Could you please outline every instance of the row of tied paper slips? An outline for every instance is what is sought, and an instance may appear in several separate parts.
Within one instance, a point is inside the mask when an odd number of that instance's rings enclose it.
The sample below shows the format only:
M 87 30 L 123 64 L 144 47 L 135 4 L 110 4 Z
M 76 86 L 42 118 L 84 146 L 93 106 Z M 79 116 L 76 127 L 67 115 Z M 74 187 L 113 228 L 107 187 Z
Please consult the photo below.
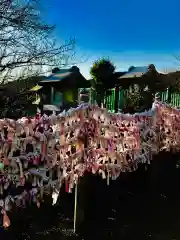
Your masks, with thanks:
M 180 144 L 180 112 L 166 105 L 157 102 L 153 104 L 152 109 L 146 112 L 132 115 L 119 113 L 115 114 L 108 113 L 107 110 L 95 106 L 84 104 L 75 109 L 71 109 L 58 115 L 44 116 L 37 115 L 33 118 L 22 118 L 17 121 L 9 119 L 0 119 L 0 205 L 3 216 L 3 226 L 7 228 L 10 224 L 10 220 L 7 215 L 7 211 L 11 210 L 13 205 L 22 209 L 31 203 L 36 203 L 39 208 L 45 194 L 52 193 L 53 206 L 57 201 L 61 187 L 65 182 L 65 188 L 67 192 L 71 192 L 79 177 L 82 177 L 86 171 L 100 174 L 103 179 L 107 179 L 107 185 L 110 178 L 115 180 L 120 174 L 120 172 L 133 171 L 137 169 L 139 163 L 145 163 L 149 164 L 152 159 L 152 155 L 164 149 L 167 150 L 173 149 L 178 152 Z

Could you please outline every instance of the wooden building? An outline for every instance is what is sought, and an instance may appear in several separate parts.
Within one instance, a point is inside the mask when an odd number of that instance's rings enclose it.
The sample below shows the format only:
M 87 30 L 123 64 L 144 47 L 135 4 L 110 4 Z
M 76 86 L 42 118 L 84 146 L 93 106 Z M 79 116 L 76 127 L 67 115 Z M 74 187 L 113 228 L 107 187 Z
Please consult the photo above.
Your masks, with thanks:
M 126 104 L 126 102 L 128 98 L 128 94 L 131 92 L 135 91 L 135 89 L 140 88 L 140 87 L 144 89 L 143 91 L 147 91 L 147 95 L 148 93 L 148 89 L 151 89 L 151 91 L 154 90 L 161 93 L 163 96 L 167 95 L 169 88 L 175 84 L 176 80 L 172 75 L 168 74 L 163 74 L 158 72 L 153 64 L 151 64 L 147 66 L 141 66 L 135 67 L 133 66 L 128 69 L 128 71 L 122 72 L 115 72 L 112 76 L 112 77 L 109 81 L 109 86 L 106 92 L 107 93 L 104 100 L 103 101 L 104 105 L 108 110 L 112 112 L 116 112 L 123 109 Z M 150 101 L 150 106 L 152 103 L 152 98 Z M 152 94 L 148 94 L 151 95 L 152 97 Z
M 78 93 L 79 93 L 78 89 L 83 88 L 89 88 L 90 86 L 90 82 L 84 78 L 84 77 L 80 72 L 79 68 L 75 66 L 72 67 L 68 69 L 61 69 L 52 74 L 48 77 L 39 82 L 39 85 L 42 86 L 41 95 L 41 102 L 44 106 L 47 105 L 52 105 L 56 106 L 60 110 L 67 109 L 70 107 L 77 106 L 78 102 Z

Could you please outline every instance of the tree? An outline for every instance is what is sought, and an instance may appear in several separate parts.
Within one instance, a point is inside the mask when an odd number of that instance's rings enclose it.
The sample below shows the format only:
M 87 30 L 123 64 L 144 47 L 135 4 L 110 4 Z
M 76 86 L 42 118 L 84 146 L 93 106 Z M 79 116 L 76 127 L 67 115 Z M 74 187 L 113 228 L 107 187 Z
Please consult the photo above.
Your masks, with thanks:
M 63 44 L 64 45 L 57 46 L 53 34 L 54 26 L 48 25 L 42 21 L 39 12 L 39 0 L 28 0 L 24 1 L 8 0 L 0 0 L 0 82 L 2 83 L 22 77 L 32 76 L 37 74 L 41 74 L 57 66 L 60 67 L 68 64 L 68 60 L 73 57 L 73 51 L 75 43 L 75 39 L 71 39 Z
M 114 74 L 115 68 L 114 64 L 108 59 L 104 58 L 102 58 L 98 60 L 94 62 L 94 63 L 90 70 L 90 73 L 94 80 L 96 84 L 100 84 L 104 85 L 108 84 L 109 78 Z
M 36 110 L 36 106 L 31 103 L 36 100 L 35 93 L 35 92 L 28 91 L 32 88 L 32 87 L 38 84 L 45 77 L 41 76 L 33 76 L 33 77 L 25 79 L 20 79 L 13 81 L 9 82 L 6 84 L 1 85 L 0 92 L 0 118 L 5 117 L 13 118 L 17 117 L 21 117 L 24 111 L 24 114 L 28 114 L 33 108 L 35 112 Z
M 97 101 L 98 105 L 100 105 L 105 95 L 108 88 L 111 88 L 111 84 L 113 83 L 113 79 L 115 68 L 114 64 L 108 59 L 104 58 L 102 58 L 98 60 L 94 62 L 94 63 L 90 70 L 90 73 L 93 79 L 92 80 L 92 88 L 96 91 L 97 97 Z

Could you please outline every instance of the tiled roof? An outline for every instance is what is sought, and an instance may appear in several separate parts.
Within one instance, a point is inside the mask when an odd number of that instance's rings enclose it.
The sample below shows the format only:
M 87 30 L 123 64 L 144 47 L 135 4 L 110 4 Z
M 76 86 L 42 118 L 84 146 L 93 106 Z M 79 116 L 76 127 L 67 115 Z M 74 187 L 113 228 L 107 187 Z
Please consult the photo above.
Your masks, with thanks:
M 149 66 L 142 66 L 137 67 L 133 67 L 126 73 L 119 78 L 127 78 L 140 77 L 146 74 L 149 70 Z
M 74 66 L 68 69 L 61 69 L 55 73 L 50 75 L 50 76 L 45 78 L 45 79 L 41 81 L 41 83 L 52 82 L 59 82 L 63 80 L 68 77 L 69 77 L 76 72 L 77 73 L 78 71 L 80 75 L 81 74 L 79 70 L 80 69 L 75 66 Z
M 57 82 L 61 81 L 65 78 L 70 76 L 72 73 L 70 70 L 71 69 L 61 69 L 60 71 L 54 74 L 50 75 L 50 76 L 45 78 L 45 79 L 41 81 L 41 83 L 50 82 Z

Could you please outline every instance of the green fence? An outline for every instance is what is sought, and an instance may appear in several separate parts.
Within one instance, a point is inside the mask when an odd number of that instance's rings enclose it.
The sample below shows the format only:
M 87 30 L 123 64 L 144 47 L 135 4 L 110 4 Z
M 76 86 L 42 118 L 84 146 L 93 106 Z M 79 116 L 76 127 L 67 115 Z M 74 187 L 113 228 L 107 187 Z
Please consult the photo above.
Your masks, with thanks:
M 126 101 L 126 97 L 128 93 L 128 90 L 120 89 L 118 93 L 118 110 L 120 111 L 125 105 Z
M 126 90 L 122 89 L 117 92 L 116 92 L 115 88 L 108 90 L 109 94 L 105 97 L 103 102 L 105 107 L 111 112 L 115 112 L 115 106 L 116 98 L 118 98 L 117 107 L 119 112 L 124 106 L 126 101 L 127 93 L 128 95 L 128 90 Z M 159 100 L 167 103 L 174 107 L 180 107 L 180 93 L 169 93 L 169 90 L 157 94 L 159 95 Z M 90 101 L 91 103 L 95 103 L 96 96 L 96 92 L 91 90 L 90 91 Z
M 104 107 L 108 109 L 111 112 L 115 112 L 115 88 L 108 90 L 108 95 L 104 97 L 103 103 Z M 93 104 L 96 102 L 96 91 L 91 89 L 89 92 L 90 98 L 90 103 Z
M 107 110 L 108 108 L 108 111 L 113 112 L 115 112 L 115 87 L 114 89 L 110 89 L 108 92 L 108 94 L 109 95 L 105 96 L 104 101 L 104 105 Z
M 123 108 L 124 106 L 127 94 L 127 90 L 121 90 L 118 92 L 117 93 L 114 87 L 113 89 L 109 89 L 108 92 L 107 96 L 104 97 L 104 99 L 103 104 L 106 109 L 111 112 L 115 112 L 115 106 L 116 98 L 118 98 L 117 108 L 119 109 L 119 110 Z M 90 102 L 91 104 L 95 103 L 96 96 L 96 92 L 95 91 L 91 89 L 89 93 L 90 95 Z
M 171 105 L 176 107 L 180 107 L 180 94 L 178 93 L 174 93 L 171 95 L 171 99 L 170 103 Z
M 160 93 L 160 101 L 165 102 L 174 107 L 180 107 L 180 93 L 177 92 L 169 93 L 168 89 L 167 91 Z
M 163 92 L 159 94 L 160 96 L 159 95 L 159 100 L 163 102 L 168 102 L 168 99 L 169 95 L 167 91 L 166 91 L 164 92 Z

